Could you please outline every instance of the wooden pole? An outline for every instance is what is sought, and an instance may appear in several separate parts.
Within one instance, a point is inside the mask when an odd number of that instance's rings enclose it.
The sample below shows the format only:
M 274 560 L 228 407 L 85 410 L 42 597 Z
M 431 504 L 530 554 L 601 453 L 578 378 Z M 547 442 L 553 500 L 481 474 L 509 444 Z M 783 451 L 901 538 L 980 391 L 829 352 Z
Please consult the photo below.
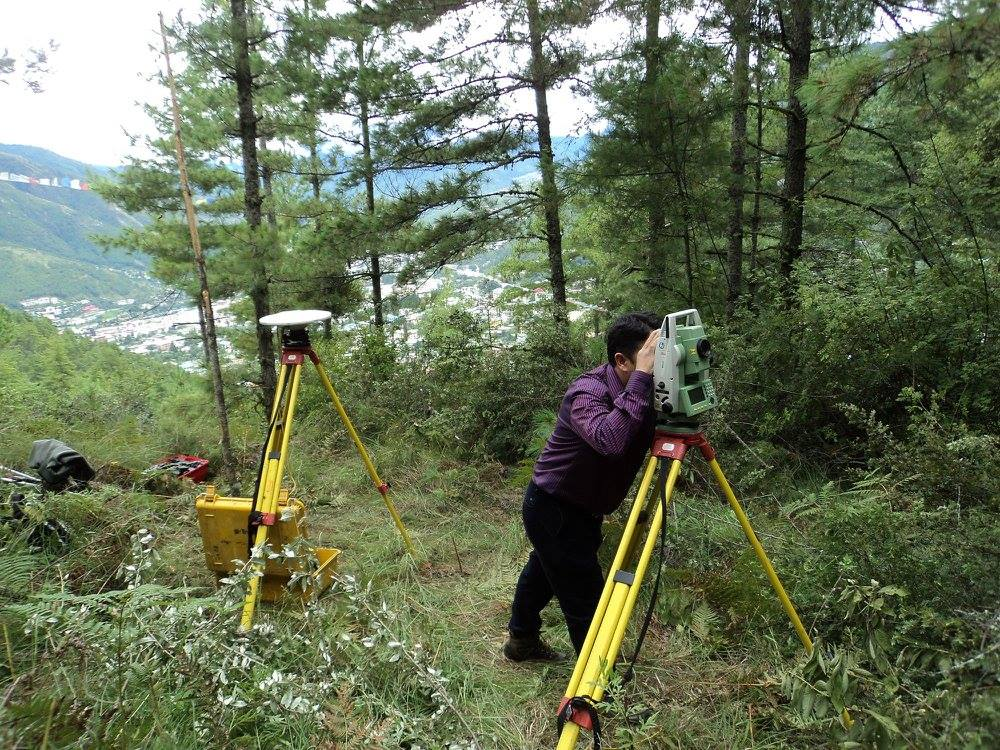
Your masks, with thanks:
M 229 482 L 235 482 L 236 470 L 231 444 L 221 368 L 219 358 L 214 313 L 207 276 L 205 260 L 201 245 L 196 216 L 189 183 L 181 131 L 180 112 L 176 92 L 176 85 L 171 66 L 166 31 L 162 13 L 158 13 L 171 103 L 174 137 L 180 184 L 200 286 L 200 304 L 205 330 L 205 345 L 213 386 L 215 404 L 219 422 L 224 473 Z

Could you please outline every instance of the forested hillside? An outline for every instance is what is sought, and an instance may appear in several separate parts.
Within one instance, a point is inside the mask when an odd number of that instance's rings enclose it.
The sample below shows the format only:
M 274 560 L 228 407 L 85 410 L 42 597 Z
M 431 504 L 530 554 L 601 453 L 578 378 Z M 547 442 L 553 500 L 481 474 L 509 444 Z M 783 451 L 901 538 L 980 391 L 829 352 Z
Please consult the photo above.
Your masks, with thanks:
M 185 398 L 196 403 L 201 394 L 199 384 L 177 369 L 148 358 L 128 354 L 113 345 L 91 342 L 68 333 L 60 334 L 50 322 L 0 307 L 0 396 L 8 417 L 0 434 L 0 465 L 23 465 L 31 441 L 26 437 L 58 434 L 85 453 L 128 465 L 143 465 L 181 446 L 185 439 L 169 437 L 177 425 L 199 423 L 211 426 L 211 420 L 199 420 L 200 409 L 183 406 Z
M 123 297 L 139 298 L 153 293 L 157 285 L 145 277 L 149 258 L 115 249 L 106 252 L 95 243 L 95 237 L 114 234 L 122 227 L 139 225 L 138 220 L 104 202 L 97 193 L 65 187 L 4 181 L 0 181 L 0 265 L 5 271 L 0 277 L 0 303 L 11 305 L 32 297 L 53 296 L 75 300 L 86 298 L 109 303 Z M 20 145 L 0 144 L 0 171 L 38 179 L 84 180 L 108 170 L 67 159 L 44 149 Z
M 556 745 L 555 715 L 573 664 L 515 665 L 500 655 L 515 581 L 528 553 L 520 502 L 568 382 L 606 359 L 604 335 L 618 313 L 699 308 L 713 345 L 712 377 L 721 400 L 703 424 L 817 646 L 807 658 L 702 459 L 687 460 L 668 514 L 659 592 L 632 681 L 612 680 L 613 700 L 600 705 L 606 748 L 829 747 L 994 748 L 1000 735 L 1000 426 L 999 293 L 1000 13 L 994 3 L 708 2 L 689 10 L 660 2 L 585 3 L 542 0 L 350 3 L 209 1 L 199 16 L 166 19 L 181 125 L 207 273 L 199 279 L 189 242 L 168 100 L 149 103 L 158 136 L 97 190 L 118 208 L 151 218 L 107 241 L 149 253 L 156 276 L 195 299 L 237 295 L 240 324 L 230 331 L 236 357 L 213 374 L 211 326 L 202 325 L 207 378 L 70 338 L 26 317 L 0 312 L 0 398 L 8 415 L 0 429 L 0 462 L 21 465 L 33 439 L 52 436 L 74 442 L 99 469 L 90 489 L 30 497 L 32 520 L 62 520 L 69 542 L 39 546 L 30 524 L 0 526 L 1 742 L 12 747 L 544 748 Z M 390 488 L 418 550 L 411 560 L 313 371 L 304 372 L 285 485 L 308 506 L 312 542 L 344 549 L 337 578 L 324 597 L 261 607 L 249 632 L 235 632 L 249 570 L 216 582 L 203 560 L 192 485 L 140 473 L 168 451 L 208 455 L 222 491 L 251 493 L 276 385 L 276 337 L 257 317 L 290 306 L 332 310 L 335 320 L 312 339 Z M 414 304 L 415 286 L 446 264 L 488 253 L 498 279 L 462 297 L 448 286 Z M 558 145 L 556 95 L 571 90 L 589 135 Z M 602 563 L 609 565 L 625 521 L 619 511 L 603 523 Z M 542 624 L 547 641 L 571 651 L 560 612 L 552 605 Z M 652 588 L 645 582 L 621 654 L 630 656 Z M 413 319 L 393 315 L 404 299 L 420 308 Z

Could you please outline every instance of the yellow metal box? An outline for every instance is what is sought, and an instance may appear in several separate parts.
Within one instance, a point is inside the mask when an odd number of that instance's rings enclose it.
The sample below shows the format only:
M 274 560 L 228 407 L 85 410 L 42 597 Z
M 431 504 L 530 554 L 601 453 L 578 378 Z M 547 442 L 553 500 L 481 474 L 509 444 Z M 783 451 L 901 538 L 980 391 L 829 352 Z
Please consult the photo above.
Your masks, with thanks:
M 195 503 L 207 565 L 220 578 L 245 566 L 248 547 L 248 519 L 252 503 L 250 498 L 219 496 L 213 486 L 208 486 L 205 492 L 197 497 Z M 279 496 L 277 522 L 268 531 L 268 541 L 272 550 L 279 551 L 300 536 L 308 537 L 304 506 L 299 500 L 288 497 L 287 490 L 282 489 Z M 283 557 L 267 561 L 261 585 L 261 598 L 266 601 L 276 601 L 283 594 L 293 572 L 300 570 L 298 560 Z M 313 575 L 313 584 L 320 592 L 329 586 L 340 550 L 331 548 L 314 548 L 320 567 Z M 308 586 L 305 593 L 310 593 L 312 588 Z

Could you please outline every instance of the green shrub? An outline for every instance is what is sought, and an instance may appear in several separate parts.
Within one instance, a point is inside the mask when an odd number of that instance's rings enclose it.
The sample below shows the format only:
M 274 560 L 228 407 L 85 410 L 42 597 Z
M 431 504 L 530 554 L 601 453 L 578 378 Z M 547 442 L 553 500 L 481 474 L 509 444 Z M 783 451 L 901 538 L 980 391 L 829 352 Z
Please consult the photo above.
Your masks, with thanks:
M 749 437 L 781 441 L 799 451 L 816 450 L 843 463 L 864 461 L 856 443 L 858 431 L 840 408 L 841 403 L 872 415 L 898 438 L 904 437 L 909 421 L 910 398 L 899 398 L 906 392 L 935 393 L 940 415 L 967 423 L 972 431 L 995 429 L 995 414 L 1000 405 L 995 383 L 1000 381 L 1000 339 L 990 334 L 989 304 L 980 304 L 983 291 L 973 277 L 945 278 L 941 269 L 917 268 L 905 275 L 887 261 L 868 257 L 838 257 L 800 277 L 800 304 L 787 309 L 777 303 L 743 314 L 728 325 L 709 320 L 720 367 L 716 373 L 727 419 L 747 431 Z

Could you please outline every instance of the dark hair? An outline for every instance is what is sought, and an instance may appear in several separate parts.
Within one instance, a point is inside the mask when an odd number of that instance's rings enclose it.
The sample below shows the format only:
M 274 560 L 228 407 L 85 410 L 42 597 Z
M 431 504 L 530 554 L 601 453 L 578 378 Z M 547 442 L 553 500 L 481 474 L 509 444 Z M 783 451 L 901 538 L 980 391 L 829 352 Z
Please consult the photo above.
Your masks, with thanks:
M 606 337 L 608 362 L 613 365 L 615 354 L 619 352 L 627 356 L 630 360 L 634 360 L 638 351 L 652 330 L 660 328 L 663 317 L 649 311 L 624 314 L 617 318 L 609 329 Z

